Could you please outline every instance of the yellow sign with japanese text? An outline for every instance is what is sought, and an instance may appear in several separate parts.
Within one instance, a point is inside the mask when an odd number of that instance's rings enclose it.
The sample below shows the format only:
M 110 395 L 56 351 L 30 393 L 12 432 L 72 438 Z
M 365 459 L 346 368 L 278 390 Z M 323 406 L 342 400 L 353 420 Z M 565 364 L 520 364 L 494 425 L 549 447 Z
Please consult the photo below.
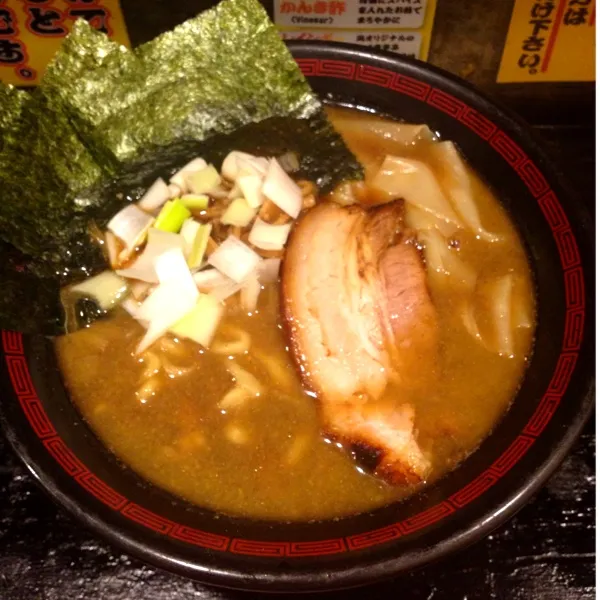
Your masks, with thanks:
M 394 52 L 403 55 L 427 60 L 437 0 L 274 0 L 274 20 L 283 39 L 306 40 L 327 40 L 354 43 Z
M 499 83 L 545 81 L 549 82 L 588 81 L 595 81 L 595 24 L 596 0 L 516 0 L 497 78 Z
M 123 16 L 118 0 L 49 0 L 0 0 L 0 82 L 19 86 L 38 85 L 47 64 L 55 54 L 77 18 L 84 18 L 94 27 L 106 33 L 118 43 L 129 46 L 129 40 Z

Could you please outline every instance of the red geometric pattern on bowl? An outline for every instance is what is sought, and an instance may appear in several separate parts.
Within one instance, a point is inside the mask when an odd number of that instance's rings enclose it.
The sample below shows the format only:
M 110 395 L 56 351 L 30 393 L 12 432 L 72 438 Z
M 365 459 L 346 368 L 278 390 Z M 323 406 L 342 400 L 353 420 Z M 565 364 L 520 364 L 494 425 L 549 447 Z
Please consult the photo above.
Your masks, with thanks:
M 125 506 L 128 502 L 127 498 L 118 493 L 97 477 L 92 473 L 85 471 L 76 476 L 77 482 L 90 493 L 112 509 L 118 511 Z
M 448 502 L 443 502 L 401 522 L 402 529 L 404 534 L 408 535 L 436 522 L 445 517 L 455 512 L 455 508 Z
M 347 536 L 346 541 L 350 550 L 364 549 L 371 546 L 376 545 L 396 539 L 403 535 L 401 524 L 397 523 L 388 526 L 358 534 Z
M 466 110 L 466 104 L 453 96 L 443 91 L 436 88 L 432 88 L 427 99 L 427 103 L 454 118 L 459 120 L 460 115 Z
M 534 442 L 533 438 L 525 435 L 521 435 L 516 438 L 506 451 L 493 464 L 491 468 L 498 476 L 502 476 L 508 472 L 525 454 Z
M 174 531 L 171 532 L 170 537 L 198 546 L 215 550 L 219 550 L 223 551 L 227 549 L 230 539 L 229 537 L 202 531 L 178 524 Z
M 518 173 L 529 189 L 534 197 L 537 198 L 549 189 L 549 185 L 539 170 L 531 160 L 527 160 L 516 169 Z
M 342 60 L 298 59 L 298 64 L 305 75 L 354 80 L 386 88 L 422 101 L 450 115 L 483 139 L 511 166 L 527 186 L 554 234 L 564 273 L 567 313 L 562 351 L 558 361 L 549 387 L 523 431 L 488 469 L 446 501 L 400 522 L 378 529 L 342 538 L 322 540 L 268 542 L 227 537 L 177 524 L 129 501 L 88 470 L 59 437 L 47 416 L 32 384 L 20 332 L 2 331 L 2 341 L 7 366 L 14 389 L 24 413 L 36 435 L 42 440 L 48 451 L 67 473 L 100 502 L 145 527 L 174 539 L 203 548 L 240 554 L 275 558 L 316 556 L 349 552 L 389 542 L 431 526 L 480 497 L 523 458 L 547 426 L 560 403 L 574 370 L 583 336 L 585 315 L 583 271 L 580 266 L 580 253 L 568 220 L 556 196 L 539 170 L 517 143 L 484 116 L 448 93 L 412 78 L 389 70 Z
M 307 542 L 294 542 L 290 543 L 288 556 L 304 557 L 313 556 L 320 556 L 330 554 L 335 554 L 346 551 L 346 546 L 344 540 L 340 538 L 331 539 Z
M 490 145 L 501 155 L 508 164 L 516 170 L 521 164 L 527 160 L 527 157 L 524 151 L 510 138 L 502 131 L 499 129 L 490 141 Z
M 229 550 L 233 553 L 247 555 L 276 557 L 276 558 L 288 556 L 290 549 L 290 542 L 284 542 L 258 541 L 235 538 L 231 542 Z

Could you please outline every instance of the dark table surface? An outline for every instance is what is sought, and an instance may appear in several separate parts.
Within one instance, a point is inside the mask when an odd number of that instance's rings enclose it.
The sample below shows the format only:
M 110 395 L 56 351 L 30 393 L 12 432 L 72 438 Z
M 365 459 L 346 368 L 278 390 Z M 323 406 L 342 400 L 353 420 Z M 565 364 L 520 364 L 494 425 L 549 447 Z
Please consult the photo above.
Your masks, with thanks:
M 592 418 L 565 462 L 548 483 L 515 518 L 475 545 L 443 561 L 417 572 L 366 588 L 328 595 L 334 598 L 395 598 L 437 600 L 449 599 L 578 600 L 595 598 L 595 426 Z M 169 574 L 141 563 L 96 539 L 48 499 L 17 459 L 0 433 L 0 600 L 143 600 L 240 599 L 257 595 L 210 588 Z M 594 132 L 591 124 L 587 127 L 536 127 L 538 133 L 562 172 L 593 212 L 595 171 Z

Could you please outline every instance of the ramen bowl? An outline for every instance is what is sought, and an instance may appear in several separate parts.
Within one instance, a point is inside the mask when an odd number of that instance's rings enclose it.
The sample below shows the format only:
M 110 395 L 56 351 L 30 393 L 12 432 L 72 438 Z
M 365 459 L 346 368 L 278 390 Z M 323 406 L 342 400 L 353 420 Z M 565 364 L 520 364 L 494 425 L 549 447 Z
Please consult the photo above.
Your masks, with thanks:
M 7 436 L 19 456 L 50 496 L 95 533 L 141 560 L 173 572 L 211 584 L 241 589 L 271 591 L 311 591 L 360 585 L 420 567 L 480 539 L 522 507 L 556 469 L 576 439 L 592 409 L 593 315 L 585 308 L 592 306 L 592 232 L 589 216 L 557 178 L 554 170 L 524 124 L 457 78 L 419 62 L 349 45 L 293 42 L 288 46 L 316 92 L 328 103 L 362 109 L 409 122 L 425 123 L 443 138 L 454 141 L 475 170 L 509 212 L 528 254 L 537 296 L 537 323 L 535 347 L 524 381 L 510 410 L 476 451 L 455 470 L 410 499 L 346 518 L 306 522 L 275 522 L 232 517 L 193 505 L 143 480 L 105 448 L 73 406 L 64 387 L 51 340 L 4 330 L 0 357 L 1 419 Z

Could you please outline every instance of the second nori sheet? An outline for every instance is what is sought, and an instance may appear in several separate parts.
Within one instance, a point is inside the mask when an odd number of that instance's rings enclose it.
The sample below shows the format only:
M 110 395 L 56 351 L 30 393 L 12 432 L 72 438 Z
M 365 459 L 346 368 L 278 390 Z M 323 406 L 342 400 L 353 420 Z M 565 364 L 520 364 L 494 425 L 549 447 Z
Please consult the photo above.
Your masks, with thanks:
M 57 287 L 102 267 L 101 255 L 89 239 L 87 229 L 91 220 L 101 226 L 126 202 L 136 200 L 157 175 L 167 176 L 191 157 L 200 155 L 218 165 L 226 153 L 234 148 L 273 156 L 292 149 L 301 156 L 301 174 L 316 181 L 324 192 L 343 180 L 362 178 L 362 168 L 327 120 L 322 106 L 301 73 L 260 4 L 255 0 L 223 0 L 220 4 L 133 51 L 120 47 L 80 19 L 48 68 L 41 86 L 31 94 L 0 85 L 0 238 L 20 252 L 20 260 L 11 249 L 11 260 L 4 263 L 1 276 L 10 292 L 0 303 L 0 326 L 32 331 L 61 331 Z M 16 307 L 21 291 L 21 302 L 34 295 L 45 306 L 26 321 Z

